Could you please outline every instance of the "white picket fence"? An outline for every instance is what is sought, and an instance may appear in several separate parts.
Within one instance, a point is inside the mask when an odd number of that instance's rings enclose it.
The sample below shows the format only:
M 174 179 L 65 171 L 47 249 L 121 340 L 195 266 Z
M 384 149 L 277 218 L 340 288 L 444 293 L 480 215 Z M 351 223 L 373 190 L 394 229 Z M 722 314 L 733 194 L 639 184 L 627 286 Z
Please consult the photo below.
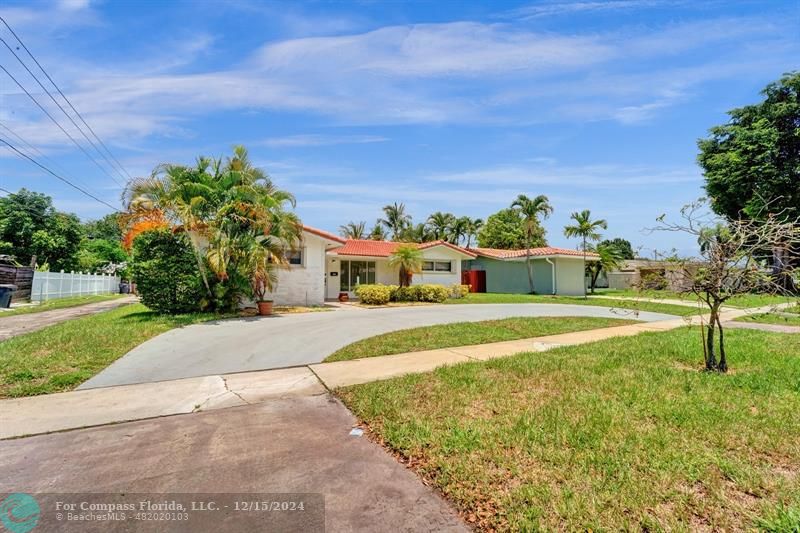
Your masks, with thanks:
M 107 294 L 117 293 L 119 289 L 120 278 L 112 275 L 80 273 L 50 272 L 35 271 L 32 282 L 31 301 L 37 302 L 73 296 Z

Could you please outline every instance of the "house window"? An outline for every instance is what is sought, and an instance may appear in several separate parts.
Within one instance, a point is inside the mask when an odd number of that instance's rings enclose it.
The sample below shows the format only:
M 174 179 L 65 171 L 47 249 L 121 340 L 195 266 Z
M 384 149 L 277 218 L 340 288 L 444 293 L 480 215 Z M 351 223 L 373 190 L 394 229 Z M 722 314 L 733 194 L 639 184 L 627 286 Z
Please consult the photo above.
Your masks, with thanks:
M 302 250 L 290 250 L 285 253 L 285 257 L 287 261 L 290 265 L 303 265 L 303 257 Z
M 375 262 L 363 261 L 341 261 L 340 265 L 340 291 L 345 292 L 354 290 L 357 285 L 362 284 L 374 284 L 376 279 L 376 266 Z
M 452 261 L 424 261 L 423 264 L 423 268 L 422 268 L 424 272 L 452 272 Z

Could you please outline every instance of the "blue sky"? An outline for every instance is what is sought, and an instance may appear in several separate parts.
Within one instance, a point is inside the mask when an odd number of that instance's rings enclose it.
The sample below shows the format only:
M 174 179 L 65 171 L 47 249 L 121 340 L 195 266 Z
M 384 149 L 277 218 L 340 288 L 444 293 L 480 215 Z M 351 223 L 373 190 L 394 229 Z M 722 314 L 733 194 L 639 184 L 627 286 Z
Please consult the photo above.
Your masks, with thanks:
M 797 1 L 676 1 L 642 0 L 511 2 L 312 2 L 308 3 L 104 1 L 17 2 L 5 0 L 0 11 L 131 174 L 148 174 L 158 162 L 192 162 L 197 155 L 224 155 L 236 143 L 246 144 L 255 162 L 298 198 L 297 210 L 305 223 L 333 231 L 349 220 L 365 220 L 370 227 L 386 203 L 403 201 L 418 222 L 436 209 L 483 218 L 510 203 L 518 193 L 549 195 L 556 212 L 545 224 L 551 245 L 575 247 L 561 234 L 571 212 L 587 208 L 609 222 L 608 237 L 625 236 L 646 253 L 673 248 L 689 253 L 694 244 L 678 235 L 642 233 L 662 213 L 672 213 L 702 194 L 702 179 L 696 163 L 696 139 L 725 119 L 727 109 L 759 100 L 758 90 L 787 71 L 800 68 L 800 7 Z M 95 166 L 0 71 L 0 121 L 47 155 L 42 161 L 116 206 L 121 187 Z M 52 195 L 58 207 L 89 219 L 110 211 L 0 149 L 0 186 L 13 191 L 23 186 Z M 0 63 L 32 90 L 36 86 L 6 48 L 0 45 Z M 0 37 L 14 42 L 4 27 Z M 47 105 L 45 94 L 32 93 Z

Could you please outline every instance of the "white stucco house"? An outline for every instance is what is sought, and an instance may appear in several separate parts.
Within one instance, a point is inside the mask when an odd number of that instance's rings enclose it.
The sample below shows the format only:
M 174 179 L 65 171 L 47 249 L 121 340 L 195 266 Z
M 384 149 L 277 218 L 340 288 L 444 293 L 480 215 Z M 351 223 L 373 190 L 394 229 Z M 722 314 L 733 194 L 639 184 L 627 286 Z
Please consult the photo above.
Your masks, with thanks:
M 398 268 L 389 266 L 390 257 L 403 242 L 346 239 L 325 231 L 304 225 L 301 244 L 287 258 L 289 262 L 288 268 L 278 270 L 278 282 L 271 298 L 279 305 L 320 305 L 345 293 L 354 298 L 354 289 L 359 284 L 398 284 L 399 278 Z M 412 276 L 412 284 L 438 284 L 446 286 L 462 283 L 462 271 L 467 270 L 483 272 L 486 292 L 529 292 L 529 284 L 524 260 L 525 250 L 466 249 L 443 241 L 415 244 L 423 252 L 423 271 Z M 547 247 L 532 250 L 535 289 L 540 294 L 582 294 L 584 282 L 582 252 Z M 589 254 L 589 260 L 596 260 L 595 254 Z
M 398 268 L 389 266 L 389 258 L 401 243 L 386 241 L 344 239 L 334 234 L 304 225 L 301 244 L 287 258 L 289 262 L 288 268 L 277 270 L 278 281 L 274 291 L 270 296 L 278 305 L 320 305 L 327 299 L 336 299 L 343 291 L 353 298 L 356 285 L 370 283 L 397 284 L 399 276 Z M 413 276 L 412 284 L 434 283 L 449 286 L 461 282 L 462 261 L 476 258 L 474 253 L 443 241 L 416 244 L 422 251 L 424 260 L 423 271 Z

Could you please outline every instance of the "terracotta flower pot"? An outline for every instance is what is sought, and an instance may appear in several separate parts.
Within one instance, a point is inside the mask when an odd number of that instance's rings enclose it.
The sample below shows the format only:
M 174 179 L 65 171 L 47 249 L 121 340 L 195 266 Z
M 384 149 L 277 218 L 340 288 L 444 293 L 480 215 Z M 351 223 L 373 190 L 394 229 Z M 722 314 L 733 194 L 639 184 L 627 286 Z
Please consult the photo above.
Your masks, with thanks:
M 341 302 L 345 302 L 349 301 L 349 297 L 348 293 L 344 292 L 340 292 L 338 296 L 338 300 Z
M 257 301 L 258 311 L 258 315 L 265 316 L 273 314 L 273 301 Z

